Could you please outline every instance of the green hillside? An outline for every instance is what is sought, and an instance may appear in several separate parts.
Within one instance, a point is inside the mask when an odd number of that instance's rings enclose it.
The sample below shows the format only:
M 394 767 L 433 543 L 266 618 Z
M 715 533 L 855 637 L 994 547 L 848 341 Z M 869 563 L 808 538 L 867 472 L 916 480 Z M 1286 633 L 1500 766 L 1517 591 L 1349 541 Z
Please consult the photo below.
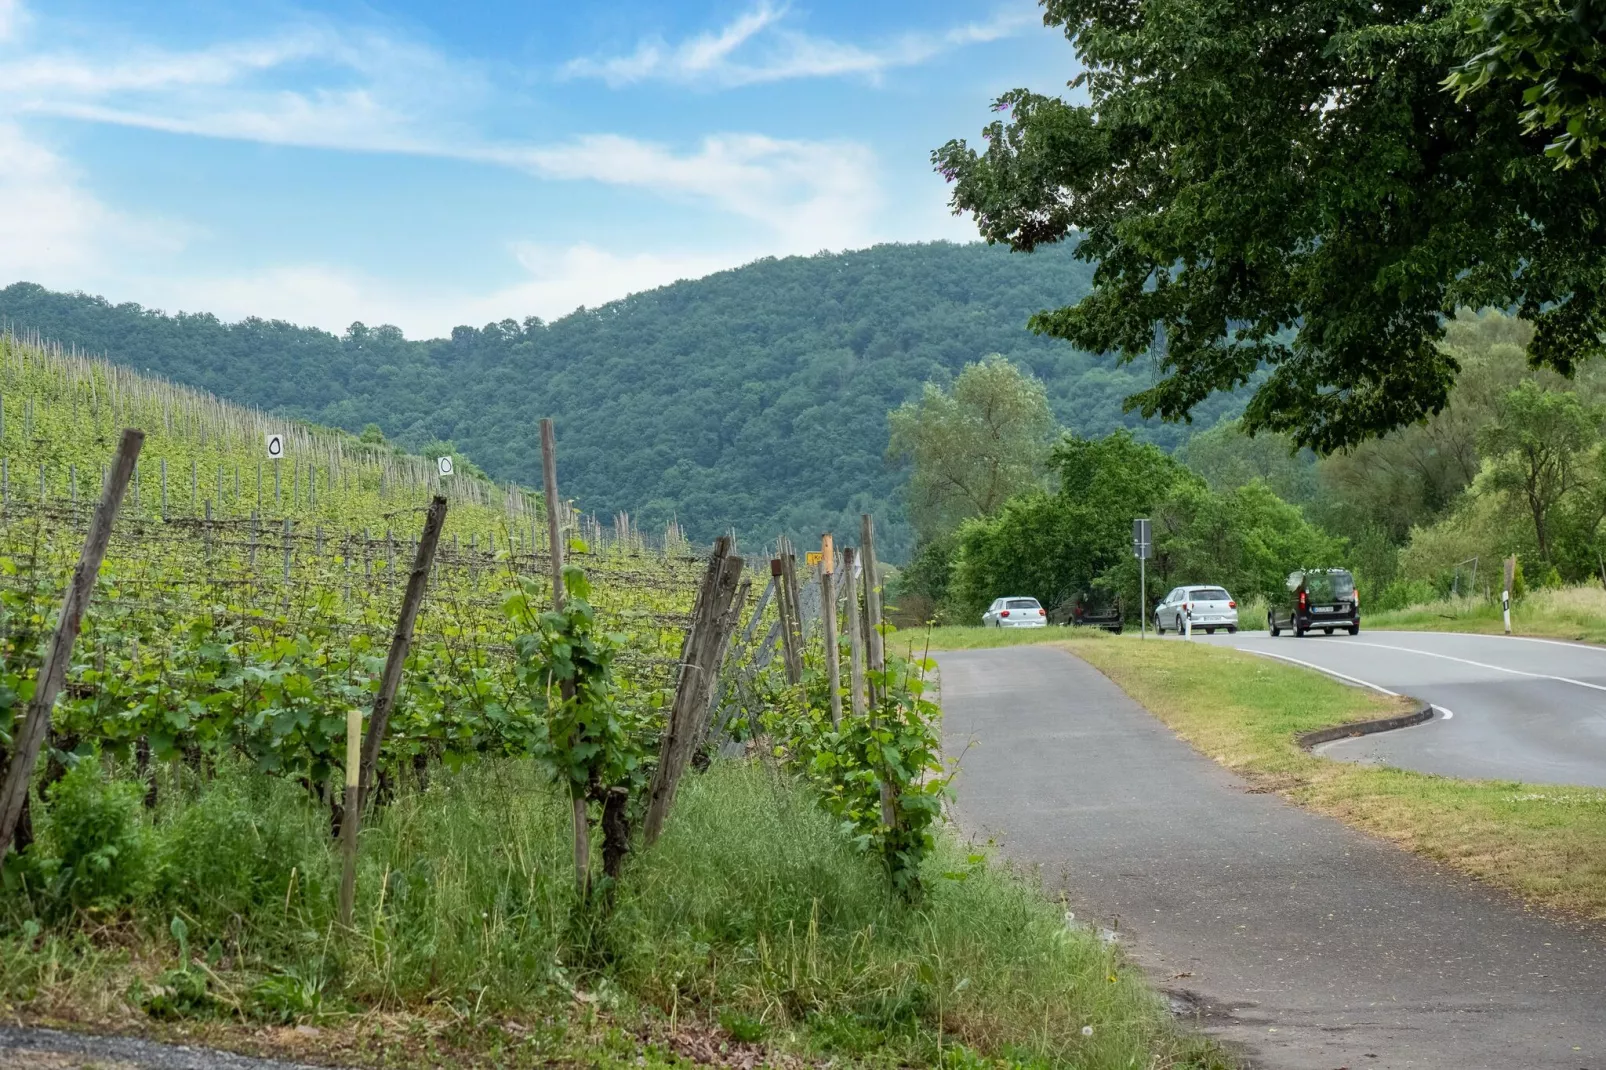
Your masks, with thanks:
M 529 545 L 545 520 L 540 495 L 463 472 L 442 479 L 434 461 L 337 431 L 306 425 L 222 401 L 206 393 L 0 333 L 0 505 L 91 505 L 98 497 L 104 473 L 123 427 L 138 427 L 147 434 L 123 513 L 142 517 L 242 519 L 256 514 L 264 524 L 283 522 L 331 534 L 367 531 L 377 538 L 392 530 L 410 537 L 431 495 L 441 492 L 451 501 L 447 523 L 448 539 L 507 542 L 510 535 Z M 283 459 L 268 460 L 265 441 L 270 433 L 282 436 Z
M 881 246 L 851 253 L 767 260 L 574 313 L 549 324 L 531 319 L 455 329 L 450 338 L 409 342 L 396 328 L 354 325 L 343 335 L 255 318 L 231 325 L 205 314 L 175 315 L 19 284 L 0 290 L 0 322 L 248 404 L 355 431 L 374 422 L 393 440 L 419 450 L 434 440 L 451 440 L 496 479 L 539 484 L 538 418 L 556 417 L 565 465 L 565 492 L 602 517 L 628 510 L 643 528 L 659 529 L 676 517 L 699 542 L 731 526 L 746 537 L 767 540 L 781 529 L 808 540 L 829 528 L 846 535 L 867 508 L 888 516 L 887 553 L 897 560 L 910 543 L 896 498 L 902 479 L 885 464 L 886 413 L 931 379 L 948 379 L 967 362 L 997 351 L 1045 379 L 1058 419 L 1083 435 L 1140 424 L 1120 411 L 1123 397 L 1148 383 L 1147 367 L 1122 368 L 1026 331 L 1029 314 L 1073 300 L 1088 288 L 1091 268 L 1060 247 L 1017 256 L 995 246 L 939 244 Z M 1185 434 L 1178 426 L 1146 425 L 1140 435 L 1170 447 Z M 1214 398 L 1198 415 L 1207 426 L 1236 402 Z

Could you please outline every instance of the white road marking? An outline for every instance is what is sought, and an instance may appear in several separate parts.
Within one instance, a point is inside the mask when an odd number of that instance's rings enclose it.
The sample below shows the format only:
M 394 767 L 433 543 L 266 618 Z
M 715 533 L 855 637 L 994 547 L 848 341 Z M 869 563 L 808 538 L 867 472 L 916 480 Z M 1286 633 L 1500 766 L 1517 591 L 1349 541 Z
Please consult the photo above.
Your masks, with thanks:
M 1542 673 L 1529 672 L 1434 652 L 1413 648 L 1371 643 L 1351 639 L 1346 641 L 1345 646 L 1356 645 L 1441 659 L 1481 668 L 1530 678 L 1543 679 L 1566 683 L 1589 689 L 1606 692 L 1606 685 L 1595 684 L 1571 678 Z
M 1261 656 L 1280 660 L 1302 666 L 1349 683 L 1367 688 L 1391 697 L 1400 697 L 1398 693 L 1370 682 L 1303 660 L 1272 652 L 1247 648 L 1240 648 Z

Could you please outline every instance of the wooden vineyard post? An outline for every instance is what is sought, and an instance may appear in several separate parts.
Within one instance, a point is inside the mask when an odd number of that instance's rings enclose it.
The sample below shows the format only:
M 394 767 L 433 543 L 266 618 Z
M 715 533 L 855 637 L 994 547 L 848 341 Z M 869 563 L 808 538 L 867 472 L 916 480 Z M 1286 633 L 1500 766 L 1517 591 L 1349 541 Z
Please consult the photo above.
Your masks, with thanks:
M 840 656 L 838 646 L 834 568 L 835 551 L 832 536 L 828 533 L 822 537 L 821 578 L 821 617 L 831 721 L 834 729 L 841 727 L 842 709 L 840 682 Z
M 727 637 L 721 629 L 735 626 L 734 615 L 730 611 L 737 592 L 744 561 L 731 553 L 731 540 L 728 535 L 717 538 L 694 606 L 691 626 L 683 643 L 676 691 L 660 747 L 660 757 L 651 782 L 643 828 L 644 840 L 649 846 L 659 837 L 673 803 L 678 782 L 701 735 L 699 721 L 707 715 L 709 695 L 719 672 L 718 658 L 723 654 Z
M 543 418 L 540 424 L 543 468 L 543 492 L 547 522 L 554 609 L 561 613 L 565 602 L 564 575 L 564 546 L 556 472 L 555 435 L 551 419 Z M 588 804 L 584 790 L 571 783 L 569 789 L 571 796 L 574 859 L 577 897 L 583 902 L 589 897 L 591 852 Z M 560 684 L 561 699 L 567 703 L 574 699 L 574 691 L 571 681 Z
M 0 792 L 0 870 L 25 803 L 37 757 L 48 732 L 54 702 L 63 685 L 71 660 L 71 655 L 132 471 L 144 440 L 143 431 L 126 428 L 94 514 L 81 556 L 65 593 L 56 628 L 40 666 L 34 694 L 28 706 L 24 720 L 13 741 L 12 754 Z
M 850 640 L 850 670 L 851 712 L 856 719 L 865 716 L 865 691 L 866 687 L 863 628 L 859 604 L 855 552 L 853 548 L 845 548 L 843 552 L 843 566 L 845 590 L 845 611 L 847 615 Z
M 866 626 L 866 639 L 869 669 L 874 672 L 885 672 L 884 644 L 881 632 L 882 611 L 877 559 L 874 544 L 873 517 L 869 514 L 861 514 L 861 548 L 864 577 L 864 618 Z M 871 705 L 875 706 L 883 695 L 877 686 L 871 685 Z
M 360 710 L 348 710 L 347 769 L 342 827 L 343 865 L 340 906 L 342 924 L 349 927 L 355 895 L 357 842 L 362 810 L 374 781 L 375 771 L 402 675 L 415 624 L 425 593 L 447 508 L 446 499 L 437 495 L 431 503 L 396 622 L 382 675 L 359 753 L 354 753 L 354 740 L 360 720 Z
M 795 669 L 797 660 L 794 648 L 793 604 L 789 596 L 784 557 L 785 551 L 783 542 L 780 556 L 771 560 L 771 571 L 776 590 L 777 611 L 782 643 L 782 658 L 788 682 L 796 686 L 801 680 Z
M 866 635 L 870 670 L 881 683 L 871 683 L 870 716 L 876 721 L 887 696 L 885 685 L 885 652 L 881 627 L 881 602 L 874 542 L 873 517 L 869 514 L 861 514 L 861 548 L 863 555 Z M 882 821 L 883 826 L 889 830 L 896 829 L 896 809 L 889 774 L 884 766 L 878 772 Z
M 732 640 L 735 634 L 751 591 L 751 578 L 742 578 L 738 590 L 718 624 L 719 646 L 712 659 L 714 678 L 707 689 L 707 700 L 698 725 L 698 735 L 693 750 L 704 745 L 716 713 L 715 704 L 719 696 L 718 679 L 726 660 Z

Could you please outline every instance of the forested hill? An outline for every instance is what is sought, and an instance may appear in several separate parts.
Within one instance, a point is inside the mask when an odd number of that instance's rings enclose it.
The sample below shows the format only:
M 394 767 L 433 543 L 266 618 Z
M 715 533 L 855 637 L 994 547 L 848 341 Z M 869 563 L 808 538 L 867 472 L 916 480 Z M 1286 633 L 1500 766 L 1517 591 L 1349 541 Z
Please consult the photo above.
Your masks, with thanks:
M 979 356 L 998 351 L 1044 378 L 1061 421 L 1083 434 L 1135 423 L 1121 413 L 1121 399 L 1147 382 L 1147 368 L 1120 368 L 1026 331 L 1027 316 L 1085 293 L 1092 269 L 1059 247 L 1019 256 L 996 246 L 940 244 L 882 246 L 841 254 L 769 260 L 575 312 L 550 324 L 533 319 L 454 329 L 449 339 L 408 341 L 395 328 L 354 325 L 342 336 L 277 321 L 222 322 L 207 313 L 174 315 L 19 283 L 0 291 L 0 322 L 238 401 L 353 430 L 378 423 L 388 438 L 417 449 L 434 440 L 451 440 L 493 477 L 539 485 L 538 418 L 556 417 L 563 493 L 602 516 L 628 510 L 642 527 L 657 527 L 674 516 L 700 541 L 732 526 L 751 544 L 787 530 L 802 539 L 854 529 L 857 513 L 872 507 L 889 518 L 885 549 L 896 560 L 909 544 L 895 496 L 902 476 L 886 467 L 887 412 L 932 379 L 945 379 Z M 1142 434 L 1169 446 L 1183 429 L 1152 424 Z M 1200 415 L 1208 425 L 1230 401 L 1221 401 Z

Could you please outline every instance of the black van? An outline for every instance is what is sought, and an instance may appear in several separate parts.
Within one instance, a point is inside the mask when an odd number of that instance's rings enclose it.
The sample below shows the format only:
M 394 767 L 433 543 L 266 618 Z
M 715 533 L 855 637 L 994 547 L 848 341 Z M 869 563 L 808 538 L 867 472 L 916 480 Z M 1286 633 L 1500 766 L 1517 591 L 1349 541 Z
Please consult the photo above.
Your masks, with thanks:
M 1330 636 L 1336 629 L 1345 629 L 1353 636 L 1360 632 L 1359 599 L 1352 574 L 1344 568 L 1299 570 L 1290 574 L 1286 583 L 1286 593 L 1273 601 L 1268 610 L 1268 630 L 1272 636 L 1278 636 L 1284 628 L 1290 629 L 1296 637 L 1303 637 L 1308 631 L 1319 629 Z

